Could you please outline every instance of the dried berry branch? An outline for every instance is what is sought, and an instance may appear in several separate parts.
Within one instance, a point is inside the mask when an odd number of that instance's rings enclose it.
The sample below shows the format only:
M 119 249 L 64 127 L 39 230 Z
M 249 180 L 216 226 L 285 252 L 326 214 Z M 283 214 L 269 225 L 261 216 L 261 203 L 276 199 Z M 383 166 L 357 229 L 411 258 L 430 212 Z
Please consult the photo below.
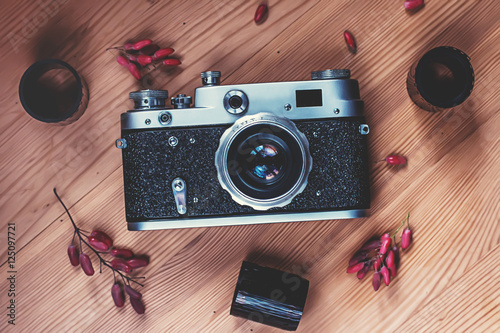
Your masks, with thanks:
M 95 253 L 99 260 L 100 273 L 102 273 L 102 267 L 103 265 L 111 269 L 113 273 L 114 281 L 111 291 L 112 297 L 116 306 L 123 307 L 125 298 L 122 285 L 116 280 L 116 273 L 120 276 L 125 287 L 125 291 L 129 294 L 131 303 L 135 311 L 140 314 L 144 313 L 145 308 L 141 300 L 143 295 L 130 286 L 132 282 L 143 287 L 144 285 L 135 280 L 142 279 L 146 277 L 132 277 L 122 273 L 121 271 L 128 274 L 134 269 L 147 266 L 149 263 L 149 259 L 143 256 L 135 257 L 132 251 L 125 249 L 112 248 L 113 242 L 108 235 L 101 231 L 94 230 L 89 234 L 84 230 L 78 228 L 67 208 L 57 193 L 55 187 L 53 190 L 55 195 L 65 210 L 74 228 L 73 238 L 68 248 L 68 256 L 72 265 L 77 267 L 79 264 L 86 275 L 91 276 L 94 274 L 94 269 L 90 258 L 83 250 L 82 242 L 84 244 Z M 108 254 L 117 258 L 110 261 L 103 258 L 102 254 Z M 78 240 L 80 245 L 80 254 L 75 244 L 75 236 L 78 236 Z M 87 238 L 88 242 L 84 239 L 84 235 Z
M 81 234 L 81 229 L 77 227 L 69 211 L 57 193 L 54 187 L 54 193 L 61 204 L 65 210 L 75 230 L 75 234 L 79 237 L 80 242 L 82 242 L 90 249 L 94 252 L 100 261 L 101 266 L 103 264 L 109 268 L 114 272 L 118 273 L 121 277 L 125 279 L 129 282 L 132 282 L 144 287 L 144 285 L 134 280 L 135 279 L 143 279 L 146 277 L 130 277 L 121 273 L 120 271 L 114 268 L 107 262 L 110 262 L 106 260 L 99 254 L 102 253 L 93 248 L 88 242 L 84 240 Z M 83 250 L 84 249 L 80 248 L 80 253 L 81 251 L 80 257 L 82 253 L 83 255 Z
M 120 52 L 116 59 L 119 64 L 128 69 L 128 70 L 137 80 L 141 80 L 145 76 L 142 74 L 150 74 L 158 69 L 163 65 L 168 67 L 181 65 L 181 61 L 176 58 L 169 58 L 170 55 L 175 52 L 173 48 L 160 48 L 157 44 L 153 44 L 149 38 L 132 43 L 127 43 L 122 46 L 110 47 L 105 51 L 116 50 Z
M 399 246 L 396 240 L 396 236 L 404 225 L 407 224 L 407 226 L 403 231 L 401 237 L 401 248 L 404 250 L 410 246 L 412 233 L 409 224 L 409 212 L 393 234 L 385 233 L 379 238 L 372 239 L 368 241 L 353 255 L 348 264 L 347 273 L 357 273 L 358 279 L 362 280 L 371 268 L 375 271 L 372 278 L 372 285 L 375 291 L 379 290 L 382 279 L 387 286 L 389 285 L 391 278 L 396 277 L 399 266 L 400 258 Z

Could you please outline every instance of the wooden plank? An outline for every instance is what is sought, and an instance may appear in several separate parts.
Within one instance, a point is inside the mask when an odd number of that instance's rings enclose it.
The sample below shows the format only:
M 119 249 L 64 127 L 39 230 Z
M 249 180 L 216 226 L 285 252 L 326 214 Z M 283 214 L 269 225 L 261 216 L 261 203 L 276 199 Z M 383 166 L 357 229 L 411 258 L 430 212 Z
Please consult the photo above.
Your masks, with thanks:
M 499 212 L 499 127 L 500 25 L 498 18 L 500 5 L 493 1 L 426 1 L 426 8 L 412 16 L 405 13 L 401 3 L 354 1 L 273 1 L 267 23 L 257 27 L 251 22 L 256 3 L 244 1 L 146 2 L 101 3 L 93 0 L 82 3 L 68 1 L 16 51 L 7 46 L 0 49 L 0 61 L 14 65 L 0 67 L 3 88 L 0 101 L 4 107 L 0 124 L 0 241 L 5 241 L 7 222 L 15 221 L 18 228 L 18 329 L 25 331 L 257 331 L 272 332 L 277 330 L 227 315 L 241 261 L 246 260 L 301 274 L 312 283 L 300 331 L 379 331 L 498 330 L 498 261 L 500 237 Z M 121 154 L 112 144 L 119 135 L 119 114 L 131 106 L 126 93 L 140 87 L 102 50 L 130 38 L 149 36 L 176 49 L 184 62 L 182 70 L 162 74 L 154 84 L 178 92 L 191 93 L 199 83 L 199 72 L 208 69 L 223 70 L 224 84 L 308 79 L 310 70 L 348 67 L 359 81 L 370 130 L 372 194 L 371 217 L 366 219 L 146 232 L 125 231 Z M 148 277 L 143 292 L 147 315 L 137 316 L 130 307 L 114 308 L 109 292 L 112 282 L 111 271 L 90 278 L 67 263 L 66 250 L 72 234 L 72 226 L 50 190 L 56 185 L 80 227 L 90 230 L 97 227 L 109 233 L 117 244 L 151 255 L 151 265 L 137 273 Z M 65 58 L 88 79 L 92 101 L 81 120 L 67 127 L 52 127 L 36 122 L 23 113 L 17 101 L 17 84 L 24 69 L 41 55 Z M 477 79 L 473 94 L 462 106 L 437 114 L 426 113 L 411 103 L 405 88 L 406 71 L 422 52 L 438 45 L 455 45 L 471 56 Z M 411 211 L 416 243 L 404 254 L 400 273 L 390 286 L 373 293 L 369 280 L 360 282 L 345 273 L 347 259 L 365 239 L 393 228 L 407 211 Z M 5 1 L 0 29 L 22 34 L 23 14 L 31 22 L 40 10 L 39 3 Z M 402 153 L 410 159 L 407 168 L 391 168 L 378 161 L 390 153 Z M 354 32 L 359 44 L 359 54 L 348 54 L 341 35 L 346 28 Z M 4 246 L 0 250 L 1 301 L 6 300 L 6 254 Z M 12 331 L 12 327 L 2 320 L 0 331 Z

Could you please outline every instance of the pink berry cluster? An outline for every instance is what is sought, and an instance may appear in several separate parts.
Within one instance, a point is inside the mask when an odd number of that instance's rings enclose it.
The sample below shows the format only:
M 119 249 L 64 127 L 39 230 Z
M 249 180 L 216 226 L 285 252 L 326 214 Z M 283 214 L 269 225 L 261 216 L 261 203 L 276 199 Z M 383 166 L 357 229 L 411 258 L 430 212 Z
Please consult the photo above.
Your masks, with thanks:
M 179 66 L 181 63 L 180 59 L 168 57 L 175 51 L 171 48 L 161 48 L 156 44 L 153 43 L 151 39 L 145 39 L 135 42 L 127 43 L 122 46 L 109 48 L 108 50 L 112 49 L 116 49 L 120 51 L 120 55 L 116 59 L 119 64 L 127 68 L 132 75 L 138 80 L 142 80 L 143 74 L 141 70 L 152 64 L 156 67 L 157 65 L 174 66 Z
M 406 217 L 391 237 L 390 233 L 384 233 L 380 238 L 370 239 L 353 255 L 348 264 L 347 273 L 356 273 L 359 280 L 363 279 L 369 271 L 373 269 L 374 273 L 372 279 L 372 286 L 376 292 L 380 287 L 382 278 L 387 287 L 390 283 L 391 279 L 396 277 L 400 262 L 400 249 L 405 250 L 410 246 L 412 239 L 412 232 L 409 225 L 409 212 Z M 401 235 L 401 240 L 399 246 L 396 240 L 396 236 L 400 229 L 407 224 Z
M 88 276 L 94 275 L 94 268 L 91 260 L 88 254 L 84 252 L 83 244 L 94 253 L 100 261 L 100 273 L 103 265 L 109 268 L 113 271 L 114 283 L 111 289 L 111 294 L 115 304 L 118 307 L 123 307 L 125 303 L 125 297 L 124 290 L 129 296 L 130 302 L 134 310 L 139 314 L 144 314 L 145 308 L 142 300 L 142 294 L 131 287 L 131 283 L 143 286 L 137 279 L 142 279 L 145 277 L 132 277 L 128 275 L 134 270 L 149 265 L 149 258 L 146 256 L 136 256 L 131 250 L 122 248 L 113 247 L 113 241 L 111 237 L 102 231 L 95 230 L 90 233 L 77 227 L 68 210 L 54 188 L 55 195 L 64 208 L 70 219 L 74 228 L 73 238 L 67 250 L 67 252 L 71 265 L 76 266 L 81 266 L 84 273 Z M 110 255 L 113 259 L 107 261 L 102 255 Z M 75 241 L 76 235 L 79 238 Z M 119 280 L 121 277 L 122 283 Z

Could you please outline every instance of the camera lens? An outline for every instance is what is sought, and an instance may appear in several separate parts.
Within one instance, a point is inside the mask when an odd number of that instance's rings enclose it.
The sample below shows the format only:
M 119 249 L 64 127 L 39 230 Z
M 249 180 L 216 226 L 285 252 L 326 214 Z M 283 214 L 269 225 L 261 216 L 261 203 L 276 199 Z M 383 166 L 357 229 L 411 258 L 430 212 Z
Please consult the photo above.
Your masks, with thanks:
M 299 131 L 294 123 L 286 118 L 278 117 L 268 113 L 260 113 L 240 118 L 225 131 L 220 140 L 220 144 L 215 156 L 215 164 L 217 169 L 219 181 L 222 187 L 229 192 L 233 200 L 242 205 L 249 206 L 257 210 L 265 210 L 275 207 L 282 207 L 290 203 L 295 196 L 304 190 L 307 184 L 307 178 L 312 168 L 312 159 L 310 155 L 307 138 Z
M 267 124 L 253 126 L 241 132 L 234 140 L 229 148 L 227 162 L 230 178 L 238 190 L 250 197 L 257 199 L 270 199 L 278 197 L 288 192 L 297 182 L 302 172 L 303 158 L 301 149 L 295 138 L 288 132 L 277 126 Z
M 239 96 L 235 95 L 235 96 L 230 97 L 228 101 L 231 108 L 236 109 L 240 108 L 242 106 L 243 102 L 242 98 Z

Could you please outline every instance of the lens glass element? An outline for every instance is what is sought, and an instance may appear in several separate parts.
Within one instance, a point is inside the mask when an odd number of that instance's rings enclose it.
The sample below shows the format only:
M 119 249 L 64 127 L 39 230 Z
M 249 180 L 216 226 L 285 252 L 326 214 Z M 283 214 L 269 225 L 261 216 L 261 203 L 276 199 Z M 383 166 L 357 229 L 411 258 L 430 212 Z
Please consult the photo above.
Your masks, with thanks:
M 260 124 L 248 128 L 240 132 L 234 139 L 229 148 L 227 157 L 228 173 L 235 186 L 244 194 L 254 199 L 270 199 L 278 197 L 290 191 L 298 182 L 302 173 L 304 157 L 297 139 L 289 132 L 280 127 L 269 124 Z
M 253 149 L 250 154 L 250 163 L 252 174 L 259 179 L 265 180 L 271 182 L 277 179 L 278 175 L 283 167 L 284 162 L 284 154 L 281 154 L 276 146 L 271 144 L 262 144 Z

